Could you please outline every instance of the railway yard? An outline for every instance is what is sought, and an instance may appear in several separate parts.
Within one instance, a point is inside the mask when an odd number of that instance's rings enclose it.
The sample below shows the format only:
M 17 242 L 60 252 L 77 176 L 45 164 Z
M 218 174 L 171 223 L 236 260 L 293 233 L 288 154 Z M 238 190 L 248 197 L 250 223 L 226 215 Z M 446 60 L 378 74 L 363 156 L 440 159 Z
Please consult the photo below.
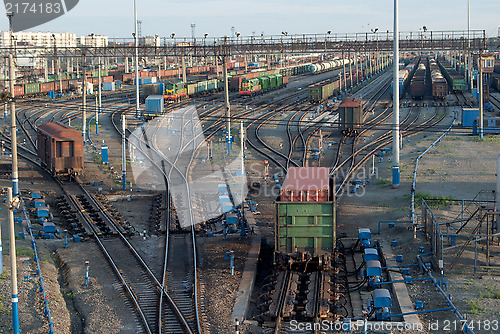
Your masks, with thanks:
M 59 49 L 48 55 L 59 68 L 31 69 L 14 65 L 12 48 L 5 48 L 10 80 L 2 81 L 1 94 L 5 112 L 0 117 L 0 182 L 4 204 L 1 211 L 0 333 L 13 333 L 13 312 L 6 302 L 18 298 L 20 333 L 314 333 L 500 333 L 500 243 L 497 206 L 500 188 L 500 60 L 498 52 L 488 52 L 483 31 L 454 33 L 452 37 L 425 29 L 428 45 L 422 39 L 405 36 L 396 66 L 388 30 L 385 41 L 372 31 L 372 35 L 303 37 L 262 38 L 258 45 L 254 38 L 205 42 L 181 43 L 160 47 L 140 46 L 141 69 L 128 68 L 134 48 L 127 44 L 106 48 Z M 29 79 L 46 75 L 46 82 Z M 470 38 L 467 54 L 464 39 Z

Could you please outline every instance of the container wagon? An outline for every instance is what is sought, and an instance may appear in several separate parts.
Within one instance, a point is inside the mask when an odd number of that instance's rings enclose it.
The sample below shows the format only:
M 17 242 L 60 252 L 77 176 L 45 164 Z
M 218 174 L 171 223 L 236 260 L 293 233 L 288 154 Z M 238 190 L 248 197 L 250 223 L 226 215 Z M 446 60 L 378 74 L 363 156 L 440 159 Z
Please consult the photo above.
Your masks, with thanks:
M 280 195 L 275 203 L 276 213 L 275 236 L 275 250 L 278 256 L 282 258 L 301 256 L 297 253 L 307 254 L 312 257 L 329 256 L 335 248 L 336 242 L 336 204 L 334 200 L 334 189 L 332 181 L 329 175 L 329 169 L 325 167 L 291 167 L 288 171 L 286 178 L 280 191 Z
M 48 122 L 38 126 L 37 132 L 38 154 L 43 166 L 49 170 L 54 175 L 77 175 L 83 172 L 83 135 L 78 131 L 59 123 Z

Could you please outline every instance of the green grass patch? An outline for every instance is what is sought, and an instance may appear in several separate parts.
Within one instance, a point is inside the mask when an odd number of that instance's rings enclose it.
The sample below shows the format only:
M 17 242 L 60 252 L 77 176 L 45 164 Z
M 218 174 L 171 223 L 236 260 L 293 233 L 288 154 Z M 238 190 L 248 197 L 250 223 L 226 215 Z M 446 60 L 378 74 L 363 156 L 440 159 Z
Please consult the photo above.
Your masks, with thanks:
M 436 195 L 434 196 L 428 193 L 418 192 L 415 195 L 415 205 L 420 206 L 422 202 L 422 199 L 431 198 L 435 200 L 430 201 L 432 200 L 427 201 L 427 204 L 432 208 L 439 208 L 446 207 L 451 205 L 454 198 L 450 196 L 446 196 Z
M 382 178 L 378 179 L 375 183 L 375 184 L 380 185 L 388 185 L 392 184 L 392 181 L 385 179 Z
M 16 255 L 19 256 L 27 256 L 32 257 L 34 254 L 33 250 L 31 248 L 23 246 L 20 246 L 16 247 Z
M 467 300 L 467 305 L 469 308 L 469 310 L 472 315 L 476 315 L 480 313 L 481 309 L 479 306 L 479 301 L 477 300 L 474 301 L 470 300 L 468 302 Z
M 474 136 L 474 141 L 479 142 L 500 142 L 500 136 L 484 136 L 482 140 L 477 136 Z

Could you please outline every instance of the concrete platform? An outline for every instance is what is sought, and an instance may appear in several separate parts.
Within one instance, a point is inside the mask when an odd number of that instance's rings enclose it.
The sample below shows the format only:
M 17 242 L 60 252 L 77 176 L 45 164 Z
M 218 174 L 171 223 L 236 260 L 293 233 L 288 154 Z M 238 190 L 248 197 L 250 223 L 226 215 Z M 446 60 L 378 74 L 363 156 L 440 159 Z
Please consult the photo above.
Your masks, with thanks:
M 402 282 L 398 283 L 392 283 L 392 291 L 396 298 L 400 308 L 402 314 L 403 313 L 415 312 L 412 300 L 410 299 L 406 283 Z M 397 266 L 396 257 L 389 242 L 384 240 L 380 242 L 387 266 Z M 416 314 L 412 314 L 403 316 L 404 322 L 413 325 L 421 324 L 420 320 Z M 393 271 L 389 271 L 389 277 L 390 281 L 400 280 L 404 280 L 402 274 Z
M 255 282 L 256 275 L 261 243 L 261 237 L 258 232 L 259 232 L 252 214 L 251 212 L 245 210 L 245 214 L 249 223 L 250 227 L 253 227 L 256 234 L 251 237 L 252 243 L 245 264 L 242 277 L 238 288 L 231 318 L 240 320 L 241 323 L 247 315 L 250 298 Z

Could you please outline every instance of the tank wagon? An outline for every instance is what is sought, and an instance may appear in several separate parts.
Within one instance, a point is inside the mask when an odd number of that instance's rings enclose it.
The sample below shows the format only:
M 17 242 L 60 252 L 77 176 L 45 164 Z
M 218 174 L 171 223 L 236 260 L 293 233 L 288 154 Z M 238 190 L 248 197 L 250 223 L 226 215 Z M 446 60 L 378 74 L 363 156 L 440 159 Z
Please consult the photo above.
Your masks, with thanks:
M 49 170 L 54 175 L 77 175 L 83 172 L 84 165 L 83 162 L 83 137 L 80 132 L 72 128 L 66 126 L 60 123 L 55 123 L 49 122 L 38 126 L 37 134 L 38 154 L 43 166 Z

